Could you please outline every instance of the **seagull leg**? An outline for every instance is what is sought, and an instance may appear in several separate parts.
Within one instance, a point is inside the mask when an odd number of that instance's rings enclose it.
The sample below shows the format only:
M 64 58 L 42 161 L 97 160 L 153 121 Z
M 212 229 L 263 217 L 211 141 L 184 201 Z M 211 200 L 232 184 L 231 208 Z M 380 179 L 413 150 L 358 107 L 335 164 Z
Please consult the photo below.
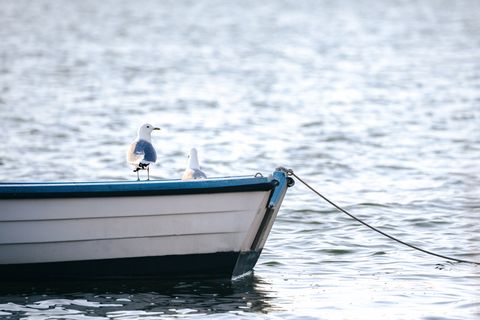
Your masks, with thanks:
M 151 180 L 149 178 L 149 166 L 147 166 L 147 180 Z
M 140 181 L 139 174 L 139 170 L 138 169 L 136 170 L 137 174 L 137 181 Z

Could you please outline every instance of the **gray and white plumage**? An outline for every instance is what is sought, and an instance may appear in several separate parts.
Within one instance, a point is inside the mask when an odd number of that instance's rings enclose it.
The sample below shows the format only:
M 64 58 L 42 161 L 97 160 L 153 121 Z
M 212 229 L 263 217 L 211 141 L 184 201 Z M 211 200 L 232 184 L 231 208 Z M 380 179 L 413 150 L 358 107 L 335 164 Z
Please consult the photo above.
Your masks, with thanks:
M 188 157 L 188 163 L 187 167 L 184 172 L 181 180 L 205 179 L 207 178 L 206 174 L 200 169 L 200 165 L 199 164 L 197 150 L 194 148 L 192 148 Z
M 139 170 L 147 170 L 149 180 L 149 168 L 150 164 L 155 163 L 157 159 L 156 151 L 152 144 L 151 139 L 151 134 L 153 130 L 160 130 L 160 128 L 155 127 L 148 123 L 144 124 L 138 128 L 137 135 L 136 139 L 131 143 L 127 152 L 127 162 L 134 167 L 134 172 L 137 172 L 137 177 L 139 180 Z

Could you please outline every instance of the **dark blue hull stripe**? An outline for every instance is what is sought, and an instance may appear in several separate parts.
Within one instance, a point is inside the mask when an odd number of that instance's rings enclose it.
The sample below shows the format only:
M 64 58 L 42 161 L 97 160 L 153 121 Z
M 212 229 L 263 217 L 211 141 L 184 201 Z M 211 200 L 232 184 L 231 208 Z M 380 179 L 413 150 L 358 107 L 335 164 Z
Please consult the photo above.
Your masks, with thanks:
M 23 264 L 0 265 L 0 280 L 57 280 L 94 279 L 112 279 L 169 278 L 229 278 L 241 275 L 253 269 L 260 255 L 261 251 L 251 251 L 247 252 L 223 252 L 204 254 L 174 255 L 154 257 L 146 257 L 93 260 L 58 262 Z
M 63 198 L 96 197 L 139 196 L 204 194 L 231 192 L 268 191 L 275 188 L 276 181 L 268 178 L 258 178 L 216 179 L 211 179 L 188 181 L 125 181 L 115 182 L 47 183 L 0 183 L 0 199 L 21 199 L 44 198 Z

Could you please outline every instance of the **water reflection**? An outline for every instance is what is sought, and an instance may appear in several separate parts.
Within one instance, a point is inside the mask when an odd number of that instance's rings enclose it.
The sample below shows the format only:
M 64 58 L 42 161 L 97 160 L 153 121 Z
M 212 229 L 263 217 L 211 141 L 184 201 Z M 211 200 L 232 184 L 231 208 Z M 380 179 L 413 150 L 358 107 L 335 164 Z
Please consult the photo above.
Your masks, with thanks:
M 135 179 L 124 158 L 125 149 L 140 122 L 151 121 L 166 129 L 155 141 L 160 161 L 151 173 L 153 178 L 179 178 L 184 170 L 184 153 L 194 145 L 202 152 L 202 167 L 209 176 L 267 173 L 279 165 L 287 166 L 341 206 L 383 230 L 426 249 L 471 260 L 479 260 L 480 166 L 479 105 L 480 61 L 479 57 L 480 1 L 390 1 L 388 5 L 375 0 L 301 1 L 153 1 L 32 1 L 1 1 L 0 47 L 0 181 L 94 181 Z M 183 282 L 105 287 L 93 282 L 76 287 L 7 291 L 0 282 L 1 317 L 43 319 L 58 312 L 69 318 L 156 318 L 204 315 L 216 318 L 242 311 L 250 318 L 280 317 L 284 318 L 369 319 L 387 318 L 402 319 L 479 319 L 479 268 L 429 259 L 395 245 L 340 215 L 299 184 L 289 191 L 255 271 L 270 282 L 255 277 L 245 284 Z
M 73 319 L 92 319 L 113 318 L 117 319 L 144 318 L 154 319 L 161 316 L 163 318 L 171 316 L 225 313 L 263 313 L 280 309 L 272 304 L 273 293 L 268 282 L 263 279 L 252 274 L 235 281 L 223 280 L 193 280 L 189 281 L 131 280 L 114 281 L 54 283 L 50 282 L 28 283 L 5 283 L 1 285 L 0 290 L 2 297 L 0 304 L 0 316 L 7 316 L 11 319 L 45 319 L 53 317 Z

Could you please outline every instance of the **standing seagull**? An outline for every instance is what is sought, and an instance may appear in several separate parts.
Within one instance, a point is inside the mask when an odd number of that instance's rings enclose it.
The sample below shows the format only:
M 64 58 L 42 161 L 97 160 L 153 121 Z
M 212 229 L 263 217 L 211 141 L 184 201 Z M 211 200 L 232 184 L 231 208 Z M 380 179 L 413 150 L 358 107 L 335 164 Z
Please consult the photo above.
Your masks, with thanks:
M 137 180 L 140 180 L 139 175 L 139 170 L 147 170 L 147 180 L 149 180 L 149 165 L 156 162 L 157 157 L 156 152 L 151 142 L 151 134 L 153 130 L 160 130 L 160 128 L 155 127 L 147 123 L 140 126 L 137 132 L 137 136 L 135 140 L 131 143 L 129 148 L 127 152 L 127 162 L 135 167 L 134 172 L 137 172 Z
M 182 177 L 182 180 L 203 179 L 207 178 L 206 174 L 202 171 L 200 169 L 197 153 L 197 150 L 194 148 L 192 148 L 188 157 L 188 165 Z

